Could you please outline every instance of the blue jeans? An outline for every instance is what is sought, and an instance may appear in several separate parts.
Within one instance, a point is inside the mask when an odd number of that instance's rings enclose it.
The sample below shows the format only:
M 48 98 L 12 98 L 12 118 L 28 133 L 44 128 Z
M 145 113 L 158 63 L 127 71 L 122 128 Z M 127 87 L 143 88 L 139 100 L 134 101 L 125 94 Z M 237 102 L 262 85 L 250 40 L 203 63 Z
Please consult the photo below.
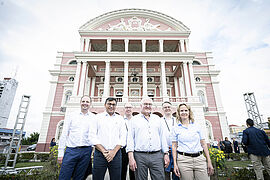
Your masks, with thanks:
M 122 159 L 121 150 L 118 151 L 115 156 L 111 162 L 108 162 L 101 152 L 96 149 L 94 153 L 93 172 L 93 180 L 104 180 L 104 178 L 107 168 L 109 169 L 110 180 L 120 180 L 121 178 L 121 173 Z
M 59 180 L 70 180 L 72 176 L 73 178 L 73 180 L 83 180 L 85 172 L 89 164 L 91 156 L 92 148 L 93 147 L 88 146 L 86 147 L 75 148 L 67 147 L 63 158 L 62 166 L 60 171 Z

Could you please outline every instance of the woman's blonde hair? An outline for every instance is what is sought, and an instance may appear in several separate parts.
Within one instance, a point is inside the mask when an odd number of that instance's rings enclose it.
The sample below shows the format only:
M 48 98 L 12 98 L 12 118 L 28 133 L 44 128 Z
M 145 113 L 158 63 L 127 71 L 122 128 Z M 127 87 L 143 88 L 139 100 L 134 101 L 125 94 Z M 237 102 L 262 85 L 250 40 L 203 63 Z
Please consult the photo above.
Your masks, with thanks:
M 194 123 L 194 119 L 192 109 L 191 111 L 191 107 L 184 103 L 182 103 L 178 105 L 176 113 L 176 119 L 178 123 L 181 122 L 182 124 L 182 120 L 180 116 L 180 107 L 182 106 L 186 106 L 189 111 L 189 121 L 193 123 Z

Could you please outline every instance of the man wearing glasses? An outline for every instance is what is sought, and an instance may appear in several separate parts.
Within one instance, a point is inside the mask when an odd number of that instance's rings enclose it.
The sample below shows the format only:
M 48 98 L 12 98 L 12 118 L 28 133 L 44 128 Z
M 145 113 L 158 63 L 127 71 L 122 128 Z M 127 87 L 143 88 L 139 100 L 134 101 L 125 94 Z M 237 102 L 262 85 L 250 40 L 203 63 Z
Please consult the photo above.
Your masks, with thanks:
M 104 178 L 107 168 L 109 169 L 110 180 L 121 180 L 121 167 L 122 159 L 121 152 L 120 148 L 126 146 L 126 136 L 127 132 L 124 120 L 122 116 L 115 114 L 116 106 L 118 101 L 114 98 L 110 97 L 105 100 L 105 112 L 101 113 L 96 116 L 96 120 L 94 124 L 95 130 L 91 137 L 95 146 L 94 160 L 93 167 L 93 180 L 104 180 Z
M 124 147 L 121 149 L 122 155 L 122 167 L 121 176 L 121 180 L 126 180 L 127 170 L 128 164 L 129 162 L 128 157 L 128 153 L 126 151 L 126 147 Z M 127 130 L 128 132 L 128 129 L 129 123 L 132 117 L 132 111 L 133 107 L 131 103 L 126 103 L 124 106 L 124 112 L 125 110 L 124 118 Z M 135 176 L 133 171 L 129 169 L 129 179 L 131 180 L 135 180 Z
M 179 177 L 174 174 L 173 169 L 173 158 L 171 152 L 172 143 L 170 137 L 170 132 L 172 128 L 172 127 L 177 125 L 176 118 L 175 119 L 172 115 L 172 106 L 171 102 L 167 101 L 166 101 L 162 103 L 162 108 L 164 115 L 161 119 L 164 123 L 165 124 L 164 128 L 165 128 L 164 130 L 166 134 L 166 137 L 169 148 L 169 154 L 170 162 L 168 167 L 166 168 L 165 169 L 165 180 L 171 180 L 169 179 L 178 180 L 179 180 Z M 170 177 L 171 171 L 172 173 L 172 178 Z
M 164 130 L 164 125 L 160 118 L 156 114 L 151 114 L 152 110 L 152 99 L 148 98 L 144 98 L 141 102 L 141 113 L 133 117 L 130 121 L 128 133 L 127 146 L 127 150 L 129 158 L 129 165 L 131 170 L 135 171 L 135 176 L 136 180 L 146 180 L 148 177 L 148 169 L 151 173 L 151 179 L 156 180 L 165 179 L 164 170 L 164 163 L 167 168 L 169 164 L 168 147 Z

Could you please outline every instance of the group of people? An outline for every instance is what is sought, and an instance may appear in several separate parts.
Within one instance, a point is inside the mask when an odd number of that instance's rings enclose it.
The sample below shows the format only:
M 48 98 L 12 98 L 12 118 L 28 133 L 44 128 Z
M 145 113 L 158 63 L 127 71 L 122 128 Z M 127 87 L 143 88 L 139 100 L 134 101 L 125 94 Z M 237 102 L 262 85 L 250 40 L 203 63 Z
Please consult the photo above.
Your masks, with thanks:
M 185 103 L 177 105 L 176 117 L 172 117 L 172 104 L 167 101 L 162 103 L 162 107 L 164 114 L 162 118 L 152 113 L 153 100 L 149 98 L 143 98 L 140 104 L 140 113 L 132 117 L 132 104 L 126 103 L 124 107 L 125 111 L 124 117 L 115 113 L 117 105 L 117 99 L 110 97 L 105 100 L 104 108 L 104 112 L 96 115 L 90 112 L 91 100 L 90 96 L 83 96 L 80 102 L 81 110 L 77 112 L 73 112 L 66 115 L 63 130 L 59 141 L 58 154 L 58 162 L 62 164 L 60 172 L 59 179 L 64 180 L 68 180 L 72 179 L 77 180 L 85 179 L 88 174 L 88 169 L 92 168 L 93 180 L 104 180 L 105 174 L 108 169 L 111 180 L 125 180 L 129 170 L 129 176 L 131 180 L 147 180 L 149 171 L 152 180 L 172 179 L 177 180 L 180 178 L 184 180 L 191 179 L 209 180 L 214 171 L 210 158 L 207 145 L 205 141 L 205 134 L 194 120 L 193 114 L 191 108 Z M 96 148 L 94 151 L 93 168 L 91 157 L 92 147 Z

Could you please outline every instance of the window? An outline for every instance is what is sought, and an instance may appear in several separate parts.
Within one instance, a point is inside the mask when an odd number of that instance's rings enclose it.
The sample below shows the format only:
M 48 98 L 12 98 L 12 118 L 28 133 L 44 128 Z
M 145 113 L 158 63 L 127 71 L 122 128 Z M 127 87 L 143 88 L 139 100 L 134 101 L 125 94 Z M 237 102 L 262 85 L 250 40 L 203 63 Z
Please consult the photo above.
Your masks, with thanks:
M 200 77 L 196 77 L 195 80 L 196 82 L 200 82 L 201 81 Z
M 59 140 L 63 129 L 64 121 L 63 119 L 58 125 L 57 128 L 57 135 L 56 133 L 57 137 L 56 135 L 56 140 Z
M 123 82 L 123 78 L 121 77 L 117 77 L 116 80 L 116 82 Z
M 137 77 L 132 77 L 131 81 L 134 82 L 138 82 L 139 80 L 139 78 Z
M 69 76 L 69 81 L 74 81 L 74 77 L 72 75 L 70 78 Z
M 69 62 L 70 65 L 74 65 L 78 63 L 77 62 L 76 60 L 73 60 Z
M 200 62 L 199 62 L 195 60 L 194 60 L 192 64 L 193 65 L 201 65 Z
M 206 105 L 206 102 L 204 92 L 201 90 L 199 90 L 198 93 L 199 98 L 202 104 L 205 105 Z
M 69 90 L 65 93 L 65 103 L 66 105 L 68 101 L 69 101 L 72 94 L 72 92 L 73 91 Z
M 154 78 L 152 77 L 148 77 L 147 80 L 147 82 L 151 83 L 149 82 L 154 82 Z

